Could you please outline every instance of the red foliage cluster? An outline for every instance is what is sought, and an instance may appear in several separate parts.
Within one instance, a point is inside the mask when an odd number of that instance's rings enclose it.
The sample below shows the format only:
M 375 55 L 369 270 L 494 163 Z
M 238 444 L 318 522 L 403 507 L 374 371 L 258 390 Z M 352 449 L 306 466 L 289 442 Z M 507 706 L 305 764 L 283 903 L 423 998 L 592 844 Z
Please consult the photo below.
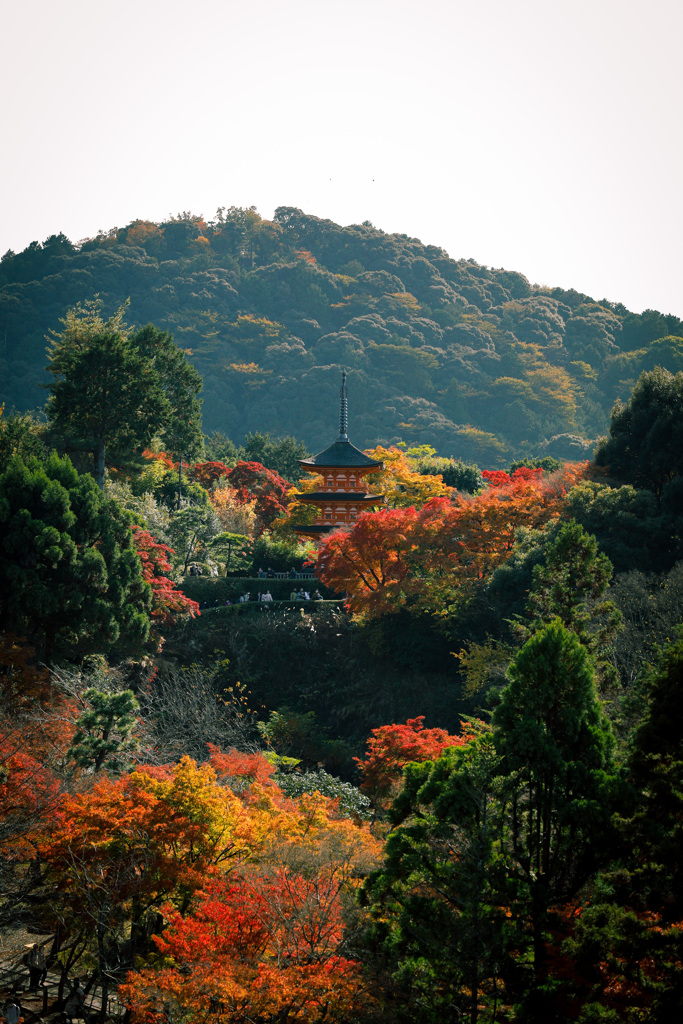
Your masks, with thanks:
M 234 786 L 234 780 L 239 780 L 246 784 L 257 783 L 263 786 L 275 786 L 271 779 L 276 769 L 260 753 L 250 754 L 232 749 L 226 752 L 213 744 L 207 743 L 210 754 L 209 761 L 220 783 Z
M 189 474 L 192 480 L 198 483 L 206 489 L 210 489 L 215 482 L 222 477 L 228 477 L 230 473 L 230 468 L 221 462 L 208 461 L 195 464 L 191 469 Z
M 541 478 L 541 472 L 522 467 L 511 476 L 500 471 L 484 474 L 493 484 L 476 496 L 457 494 L 452 498 L 433 498 L 418 511 L 412 507 L 361 514 L 350 531 L 336 531 L 321 544 L 316 565 L 316 576 L 337 592 L 346 592 L 348 610 L 368 617 L 407 608 L 420 612 L 439 609 L 441 613 L 469 597 L 474 588 L 510 556 L 518 528 L 539 529 L 562 514 L 564 498 L 585 467 L 567 463 L 559 473 Z
M 156 462 L 161 464 L 168 470 L 172 470 L 177 469 L 178 465 L 164 452 L 153 452 L 146 448 L 142 453 L 144 458 L 151 462 Z
M 44 812 L 49 805 L 53 803 L 59 793 L 59 786 L 52 773 L 42 762 L 20 748 L 23 738 L 19 732 L 9 736 L 0 737 L 0 822 L 7 824 L 7 819 L 16 814 L 25 818 Z
M 263 874 L 251 873 L 209 882 L 198 897 L 193 911 L 184 917 L 169 903 L 162 909 L 168 923 L 163 936 L 153 938 L 169 966 L 159 971 L 142 970 L 138 975 L 131 974 L 122 991 L 132 1003 L 134 1021 L 160 1021 L 159 1004 L 160 991 L 184 1005 L 209 1014 L 216 1023 L 241 1020 L 335 1021 L 357 1009 L 361 990 L 360 965 L 337 954 L 343 933 L 338 883 L 333 873 L 322 871 L 308 878 L 282 868 Z
M 440 728 L 424 729 L 424 716 L 419 716 L 414 719 L 407 720 L 405 724 L 392 724 L 373 729 L 367 744 L 367 753 L 364 761 L 355 758 L 362 778 L 361 789 L 379 795 L 386 794 L 400 778 L 404 767 L 411 762 L 422 762 L 436 759 L 446 747 L 460 746 L 472 739 L 470 735 L 455 736 Z
M 259 524 L 259 533 L 270 527 L 274 520 L 287 511 L 287 495 L 291 487 L 280 475 L 257 462 L 249 462 L 239 461 L 229 473 L 228 479 L 231 487 L 235 489 L 238 501 L 244 503 L 256 500 L 255 511 Z
M 518 481 L 525 481 L 527 482 L 540 480 L 543 474 L 542 468 L 518 467 L 510 476 L 506 471 L 498 470 L 488 470 L 482 471 L 482 476 L 488 485 L 493 488 L 504 487 L 508 487 L 512 484 Z
M 168 557 L 172 552 L 168 546 L 157 542 L 148 531 L 138 526 L 133 526 L 133 532 L 135 545 L 142 564 L 144 580 L 153 588 L 152 620 L 164 625 L 176 623 L 178 617 L 200 615 L 198 603 L 192 600 L 174 586 L 173 582 L 165 575 L 172 570 Z

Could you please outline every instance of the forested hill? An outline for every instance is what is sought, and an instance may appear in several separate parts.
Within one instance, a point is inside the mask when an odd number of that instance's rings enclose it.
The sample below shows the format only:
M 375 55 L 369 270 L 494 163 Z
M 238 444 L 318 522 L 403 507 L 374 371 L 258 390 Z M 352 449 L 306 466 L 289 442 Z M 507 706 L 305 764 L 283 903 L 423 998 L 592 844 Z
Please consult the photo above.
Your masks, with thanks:
M 385 234 L 368 223 L 343 227 L 292 208 L 279 208 L 269 222 L 252 209 L 220 209 L 212 222 L 186 213 L 161 224 L 139 221 L 74 245 L 62 234 L 3 257 L 0 266 L 0 402 L 21 411 L 44 405 L 45 336 L 69 307 L 99 295 L 107 315 L 129 298 L 128 322 L 139 326 L 149 321 L 172 332 L 204 377 L 204 427 L 240 440 L 248 430 L 296 435 L 314 449 L 336 431 L 338 368 L 349 369 L 351 438 L 359 447 L 396 441 L 433 444 L 439 452 L 496 467 L 522 454 L 548 454 L 576 458 L 593 449 L 588 442 L 606 431 L 613 400 L 626 397 L 641 371 L 659 364 L 673 371 L 683 370 L 683 323 L 653 310 L 639 315 L 606 300 L 597 301 L 576 291 L 534 286 L 519 272 L 488 268 L 473 261 L 452 259 L 441 249 L 403 235 Z

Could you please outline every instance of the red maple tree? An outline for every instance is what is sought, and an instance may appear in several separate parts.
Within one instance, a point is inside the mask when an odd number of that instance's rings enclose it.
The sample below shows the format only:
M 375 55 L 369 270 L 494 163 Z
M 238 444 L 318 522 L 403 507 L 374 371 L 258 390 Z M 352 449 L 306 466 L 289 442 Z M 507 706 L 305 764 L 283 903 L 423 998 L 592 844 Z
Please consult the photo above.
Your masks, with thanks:
M 257 462 L 249 462 L 239 461 L 229 473 L 229 485 L 235 489 L 239 502 L 246 503 L 255 500 L 255 512 L 259 526 L 258 530 L 259 534 L 270 527 L 276 518 L 287 512 L 288 501 L 287 496 L 292 487 L 280 475 Z
M 191 467 L 189 474 L 191 479 L 198 483 L 206 489 L 209 490 L 216 481 L 223 477 L 228 477 L 230 473 L 230 468 L 220 461 L 208 461 L 197 463 Z
M 167 545 L 157 542 L 148 531 L 138 526 L 133 526 L 134 541 L 142 566 L 144 579 L 152 587 L 153 599 L 151 615 L 154 622 L 165 625 L 174 624 L 180 617 L 200 615 L 199 604 L 189 598 L 181 591 L 177 589 L 166 574 L 172 571 L 168 556 L 174 552 Z
M 472 738 L 471 734 L 453 735 L 440 728 L 424 728 L 424 715 L 407 720 L 405 724 L 390 724 L 373 729 L 367 743 L 367 752 L 364 760 L 355 758 L 362 780 L 360 789 L 380 797 L 388 793 L 400 778 L 404 767 L 410 762 L 422 762 L 436 759 L 446 747 L 462 746 Z

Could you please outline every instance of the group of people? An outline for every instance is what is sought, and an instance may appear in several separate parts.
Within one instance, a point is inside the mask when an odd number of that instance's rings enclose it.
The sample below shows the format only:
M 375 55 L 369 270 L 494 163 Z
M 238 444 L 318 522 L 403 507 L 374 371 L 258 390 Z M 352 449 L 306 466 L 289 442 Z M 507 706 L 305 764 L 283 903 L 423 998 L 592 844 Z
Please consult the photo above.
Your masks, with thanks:
M 29 946 L 23 962 L 29 967 L 29 993 L 35 994 L 45 983 L 47 975 L 47 958 L 42 944 L 33 943 Z M 74 1020 L 83 1020 L 89 1024 L 89 1014 L 85 1005 L 85 996 L 79 981 L 76 977 L 72 983 L 66 978 L 68 993 L 64 1007 L 64 1016 L 69 1024 Z M 23 1012 L 19 996 L 16 992 L 10 990 L 4 1004 L 4 1014 L 5 1024 L 19 1024 L 23 1016 Z
M 258 592 L 256 599 L 257 602 L 273 602 L 273 597 L 269 590 L 264 592 Z M 239 603 L 243 603 L 251 601 L 251 592 L 249 591 L 239 596 Z
M 312 599 L 310 593 L 302 588 L 298 592 L 295 588 L 291 591 L 289 599 L 291 601 L 310 601 L 311 599 L 315 601 L 324 600 L 318 589 L 315 590 Z
M 312 600 L 316 601 L 323 600 L 323 596 L 317 588 L 311 597 L 310 592 L 302 588 L 297 591 L 295 587 L 290 593 L 289 598 L 290 601 L 308 601 Z M 258 592 L 255 601 L 258 602 L 271 602 L 274 600 L 272 595 L 268 589 L 264 592 Z M 237 603 L 241 604 L 252 601 L 252 595 L 250 590 L 240 595 Z M 221 602 L 215 600 L 212 604 L 205 602 L 200 602 L 200 610 L 219 606 Z M 228 607 L 234 603 L 228 598 L 223 604 Z

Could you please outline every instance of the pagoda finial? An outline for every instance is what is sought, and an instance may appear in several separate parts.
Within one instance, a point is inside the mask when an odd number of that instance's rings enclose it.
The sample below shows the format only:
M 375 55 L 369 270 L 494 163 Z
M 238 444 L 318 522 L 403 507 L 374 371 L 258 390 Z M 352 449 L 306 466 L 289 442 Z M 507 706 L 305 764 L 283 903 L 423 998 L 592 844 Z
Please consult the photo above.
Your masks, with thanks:
M 340 390 L 340 432 L 338 440 L 343 441 L 348 441 L 347 428 L 348 430 L 348 409 L 346 384 L 347 374 L 344 369 L 342 372 L 342 382 Z

